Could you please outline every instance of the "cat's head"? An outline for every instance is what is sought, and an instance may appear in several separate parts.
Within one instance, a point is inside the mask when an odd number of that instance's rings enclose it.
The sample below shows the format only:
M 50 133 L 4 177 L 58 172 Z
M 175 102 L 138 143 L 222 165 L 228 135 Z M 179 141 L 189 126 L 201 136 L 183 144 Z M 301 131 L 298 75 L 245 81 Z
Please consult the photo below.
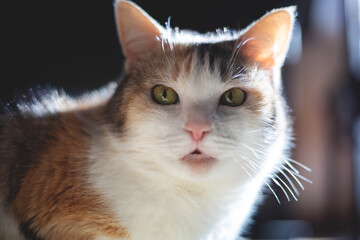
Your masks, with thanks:
M 188 31 L 180 31 L 164 28 L 137 6 L 129 1 L 118 1 L 116 5 L 117 25 L 122 47 L 126 60 L 124 77 L 108 106 L 108 115 L 114 132 L 117 133 L 129 157 L 129 164 L 154 172 L 161 171 L 183 178 L 210 178 L 216 176 L 229 177 L 241 175 L 247 176 L 246 172 L 256 171 L 260 172 L 276 163 L 284 150 L 288 127 L 285 106 L 281 97 L 280 70 L 287 52 L 292 32 L 295 7 L 290 7 L 272 11 L 242 31 L 226 31 L 219 33 L 200 34 Z

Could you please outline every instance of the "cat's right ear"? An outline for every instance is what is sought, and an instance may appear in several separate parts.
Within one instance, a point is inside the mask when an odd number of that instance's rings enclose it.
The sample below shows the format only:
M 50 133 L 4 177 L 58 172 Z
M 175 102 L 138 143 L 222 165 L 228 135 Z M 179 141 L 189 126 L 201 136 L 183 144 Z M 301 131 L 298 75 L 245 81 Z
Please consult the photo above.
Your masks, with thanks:
M 155 21 L 155 20 L 139 7 L 131 1 L 117 0 L 116 3 L 116 16 L 117 28 L 120 39 L 123 52 L 126 58 L 125 71 L 129 73 L 133 71 L 138 63 L 147 52 L 156 48 L 159 47 L 159 41 L 165 31 L 163 27 Z
M 287 8 L 275 9 L 264 16 L 259 20 L 255 22 L 246 29 L 244 34 L 240 37 L 238 46 L 242 47 L 241 51 L 247 58 L 257 63 L 262 67 L 268 69 L 272 68 L 276 65 L 278 67 L 282 65 L 286 56 L 291 38 L 296 12 L 296 7 L 292 6 Z

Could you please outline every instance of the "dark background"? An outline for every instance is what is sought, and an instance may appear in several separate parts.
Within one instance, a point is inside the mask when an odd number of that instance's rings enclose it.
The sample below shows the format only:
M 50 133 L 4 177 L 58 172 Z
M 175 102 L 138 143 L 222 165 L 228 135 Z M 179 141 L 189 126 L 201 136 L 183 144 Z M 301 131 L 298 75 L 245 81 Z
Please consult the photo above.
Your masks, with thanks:
M 75 0 L 67 0 L 55 1 L 41 0 L 33 1 L 17 0 L 4 2 L 1 5 L 3 19 L 1 25 L 1 56 L 2 64 L 0 76 L 1 84 L 0 94 L 2 100 L 11 98 L 14 93 L 22 92 L 31 87 L 46 84 L 63 88 L 71 92 L 78 92 L 85 89 L 92 89 L 115 79 L 122 70 L 122 56 L 115 27 L 113 0 Z M 202 32 L 213 31 L 217 28 L 228 27 L 238 29 L 244 27 L 252 21 L 260 17 L 267 11 L 280 6 L 293 4 L 297 1 L 247 1 L 245 5 L 243 1 L 175 1 L 154 0 L 150 1 L 134 1 L 163 25 L 171 15 L 171 25 Z
M 321 11 L 312 15 L 328 14 L 327 3 L 336 1 L 340 3 L 338 11 L 344 13 L 344 5 L 342 0 L 325 1 L 317 0 L 253 0 L 191 1 L 139 0 L 135 2 L 163 25 L 171 15 L 171 26 L 205 32 L 224 27 L 242 29 L 271 9 L 292 5 L 298 5 L 298 22 L 301 27 L 302 57 L 299 63 L 285 64 L 284 75 L 287 96 L 295 118 L 295 134 L 297 147 L 293 155 L 296 160 L 304 163 L 313 169 L 313 173 L 306 175 L 315 182 L 311 185 L 303 182 L 306 189 L 299 198 L 299 202 L 293 201 L 288 203 L 278 187 L 273 186 L 283 204 L 278 204 L 273 196 L 266 193 L 265 202 L 258 210 L 253 222 L 246 236 L 256 238 L 289 239 L 295 237 L 336 237 L 332 239 L 355 239 L 359 230 L 356 211 L 356 185 L 354 168 L 355 164 L 353 131 L 354 117 L 358 110 L 359 85 L 349 69 L 348 65 L 345 23 L 338 21 L 341 29 L 331 35 L 327 31 L 322 32 L 324 22 L 310 16 L 314 9 L 319 10 L 313 2 L 326 2 Z M 95 89 L 117 78 L 121 74 L 123 59 L 116 32 L 112 0 L 63 0 L 59 1 L 39 0 L 34 1 L 16 0 L 1 2 L 0 57 L 1 61 L 0 74 L 0 101 L 3 105 L 29 90 L 49 87 L 62 88 L 72 95 L 78 95 L 85 91 Z M 338 70 L 323 76 L 326 72 L 338 68 Z M 329 21 L 334 17 L 329 14 Z

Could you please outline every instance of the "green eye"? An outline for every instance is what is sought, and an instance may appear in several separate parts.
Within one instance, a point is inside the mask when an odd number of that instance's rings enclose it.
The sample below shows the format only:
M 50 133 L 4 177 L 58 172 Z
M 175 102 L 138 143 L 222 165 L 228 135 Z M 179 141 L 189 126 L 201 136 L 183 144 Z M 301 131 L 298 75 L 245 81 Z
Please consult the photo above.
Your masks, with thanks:
M 155 102 L 161 105 L 166 105 L 175 104 L 179 102 L 179 100 L 178 95 L 174 89 L 161 85 L 157 85 L 159 86 L 155 86 L 152 90 L 152 97 Z
M 222 105 L 225 105 L 233 107 L 239 106 L 245 102 L 246 96 L 245 92 L 239 88 L 232 88 L 223 93 L 220 99 L 220 102 L 218 102 Z

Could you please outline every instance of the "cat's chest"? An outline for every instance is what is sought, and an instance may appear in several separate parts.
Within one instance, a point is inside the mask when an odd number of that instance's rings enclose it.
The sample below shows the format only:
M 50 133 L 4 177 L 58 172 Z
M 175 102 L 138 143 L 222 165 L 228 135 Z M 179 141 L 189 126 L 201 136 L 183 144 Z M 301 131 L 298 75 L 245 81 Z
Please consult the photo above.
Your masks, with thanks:
M 189 196 L 177 196 L 176 199 L 172 198 L 168 198 L 158 202 L 144 200 L 138 203 L 136 213 L 132 212 L 130 219 L 125 220 L 134 239 L 186 239 L 202 239 L 211 228 L 213 228 L 211 219 L 214 219 L 217 214 L 215 208 L 211 209 L 209 202 L 204 202 L 200 201 L 200 197 L 195 197 L 187 195 Z
M 226 177 L 209 181 L 189 181 L 172 176 L 161 170 L 149 171 L 149 165 L 140 165 L 135 168 L 133 163 L 143 160 L 143 158 L 136 158 L 129 154 L 118 154 L 110 156 L 104 155 L 99 156 L 100 151 L 93 151 L 94 162 L 90 169 L 90 182 L 108 205 L 111 213 L 129 234 L 131 240 L 173 240 L 208 240 L 235 239 L 251 210 L 261 181 L 256 181 L 257 185 L 249 184 L 239 187 L 238 181 L 225 181 Z M 108 162 L 112 163 L 110 168 Z
M 148 239 L 165 240 L 178 239 L 189 240 L 207 240 L 230 239 L 237 235 L 241 224 L 249 213 L 250 208 L 250 201 L 244 201 L 241 197 L 237 198 L 234 196 L 231 200 L 224 198 L 223 193 L 218 192 L 198 191 L 198 189 L 193 191 L 173 188 L 163 192 L 151 193 L 144 191 L 141 197 L 138 193 L 133 195 L 129 192 L 128 198 L 119 201 L 114 199 L 112 205 L 119 220 L 126 228 L 130 235 L 132 240 Z M 251 204 L 254 199 L 248 195 L 248 199 L 252 199 Z

